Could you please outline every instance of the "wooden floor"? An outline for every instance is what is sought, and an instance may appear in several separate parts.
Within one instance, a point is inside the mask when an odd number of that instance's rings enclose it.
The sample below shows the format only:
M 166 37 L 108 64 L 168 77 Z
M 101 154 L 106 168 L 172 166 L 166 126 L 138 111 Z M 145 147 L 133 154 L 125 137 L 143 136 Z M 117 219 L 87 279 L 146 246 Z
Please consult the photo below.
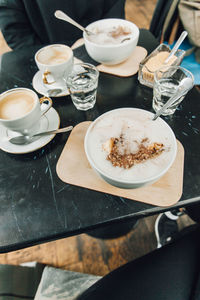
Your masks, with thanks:
M 138 226 L 125 236 L 116 239 L 106 240 L 96 239 L 84 234 L 36 246 L 7 254 L 0 254 L 0 264 L 19 264 L 30 261 L 35 261 L 69 270 L 99 275 L 103 275 L 123 264 L 151 251 L 156 248 L 156 241 L 154 231 L 154 224 L 156 216 L 140 219 Z M 126 5 L 126 18 L 132 21 L 141 28 L 149 28 L 150 22 L 157 0 L 127 0 Z M 186 216 L 182 216 L 178 221 L 180 229 L 192 223 L 192 221 Z M 0 35 L 0 53 L 2 53 L 9 50 L 5 42 Z

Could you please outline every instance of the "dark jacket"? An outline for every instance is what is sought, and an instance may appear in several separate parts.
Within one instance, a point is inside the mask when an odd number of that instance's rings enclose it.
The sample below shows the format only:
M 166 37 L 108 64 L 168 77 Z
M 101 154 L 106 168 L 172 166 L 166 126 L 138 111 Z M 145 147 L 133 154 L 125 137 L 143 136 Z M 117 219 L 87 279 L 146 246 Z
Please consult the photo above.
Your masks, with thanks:
M 43 45 L 55 43 L 63 43 L 70 46 L 78 39 L 82 36 L 82 32 L 72 25 L 66 22 L 56 19 L 54 15 L 55 10 L 62 10 L 72 18 L 79 22 L 83 27 L 94 21 L 103 18 L 115 17 L 124 18 L 124 10 L 125 0 L 0 0 L 0 28 L 9 46 L 13 49 L 17 49 L 28 46 L 37 45 Z

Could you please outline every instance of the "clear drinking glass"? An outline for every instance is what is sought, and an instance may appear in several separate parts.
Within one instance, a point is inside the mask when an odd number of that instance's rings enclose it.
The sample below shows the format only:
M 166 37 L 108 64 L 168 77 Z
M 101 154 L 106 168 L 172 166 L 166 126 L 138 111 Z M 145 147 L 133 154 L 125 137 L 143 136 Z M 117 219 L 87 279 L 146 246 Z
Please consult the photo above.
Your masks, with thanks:
M 67 86 L 69 90 L 72 101 L 75 106 L 78 110 L 83 110 L 85 111 L 94 107 L 96 100 L 97 88 L 98 84 L 99 72 L 96 67 L 90 64 L 86 63 L 81 63 L 77 64 L 74 64 L 73 69 L 71 73 L 66 80 Z
M 179 66 L 174 66 L 172 67 L 163 67 L 156 71 L 154 75 L 153 97 L 153 101 L 152 106 L 155 111 L 156 112 L 161 109 L 166 102 L 174 95 L 181 82 L 184 78 L 191 78 L 194 83 L 194 78 L 191 72 L 186 69 Z M 169 115 L 173 114 L 178 106 L 184 98 L 188 91 L 185 91 L 187 92 L 161 114 L 164 115 Z

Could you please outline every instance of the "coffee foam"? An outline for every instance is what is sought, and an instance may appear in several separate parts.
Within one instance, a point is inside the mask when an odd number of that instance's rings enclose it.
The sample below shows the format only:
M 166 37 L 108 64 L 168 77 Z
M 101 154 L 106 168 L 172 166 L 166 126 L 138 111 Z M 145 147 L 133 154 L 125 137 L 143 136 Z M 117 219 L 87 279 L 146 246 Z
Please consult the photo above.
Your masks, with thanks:
M 51 46 L 46 48 L 45 48 L 38 53 L 37 58 L 40 63 L 48 65 L 54 65 L 63 63 L 69 59 L 70 55 L 69 51 L 66 47 L 62 46 Z
M 31 93 L 22 91 L 15 91 L 4 96 L 0 101 L 0 117 L 1 119 L 10 120 L 19 118 L 24 116 L 32 110 L 34 106 L 35 102 L 33 95 Z
M 95 124 L 90 133 L 88 141 L 88 147 L 90 155 L 92 159 L 98 167 L 101 170 L 108 175 L 121 180 L 143 180 L 156 175 L 162 171 L 168 164 L 171 158 L 173 149 L 172 148 L 173 141 L 172 136 L 169 132 L 169 129 L 164 122 L 160 119 L 153 121 L 149 114 L 139 111 L 127 111 L 115 112 L 106 115 Z M 164 144 L 164 151 L 158 156 L 141 163 L 136 164 L 129 169 L 126 169 L 118 167 L 114 167 L 107 159 L 108 152 L 104 151 L 102 145 L 111 138 L 119 138 L 122 133 L 127 147 L 127 148 L 130 153 L 136 153 L 138 150 L 138 146 L 142 141 L 143 139 L 148 138 L 148 144 L 159 143 Z
M 119 44 L 126 38 L 130 38 L 134 35 L 129 27 L 122 26 L 118 25 L 120 26 L 111 26 L 103 28 L 97 27 L 92 28 L 91 31 L 95 33 L 94 35 L 91 35 L 87 37 L 91 42 L 102 45 L 114 45 Z M 114 33 L 116 32 L 116 36 Z M 118 31 L 119 33 L 118 35 L 117 33 Z

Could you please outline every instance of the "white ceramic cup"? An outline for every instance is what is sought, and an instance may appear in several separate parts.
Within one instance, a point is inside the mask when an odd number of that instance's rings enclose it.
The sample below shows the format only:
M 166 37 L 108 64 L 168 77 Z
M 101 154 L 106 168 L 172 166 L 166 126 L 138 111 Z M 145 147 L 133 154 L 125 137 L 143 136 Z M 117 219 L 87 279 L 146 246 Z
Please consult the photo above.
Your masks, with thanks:
M 65 45 L 61 44 L 53 44 L 44 47 L 37 51 L 35 55 L 35 61 L 40 71 L 42 72 L 43 76 L 43 83 L 47 85 L 51 85 L 52 84 L 63 80 L 63 76 L 71 73 L 71 72 L 73 65 L 73 52 L 71 48 Z
M 40 124 L 40 118 L 51 108 L 52 104 L 52 100 L 47 97 L 38 98 L 37 94 L 33 91 L 27 88 L 17 88 L 6 91 L 0 95 L 0 124 L 6 128 L 12 131 L 18 132 L 24 135 L 32 135 L 38 132 Z

